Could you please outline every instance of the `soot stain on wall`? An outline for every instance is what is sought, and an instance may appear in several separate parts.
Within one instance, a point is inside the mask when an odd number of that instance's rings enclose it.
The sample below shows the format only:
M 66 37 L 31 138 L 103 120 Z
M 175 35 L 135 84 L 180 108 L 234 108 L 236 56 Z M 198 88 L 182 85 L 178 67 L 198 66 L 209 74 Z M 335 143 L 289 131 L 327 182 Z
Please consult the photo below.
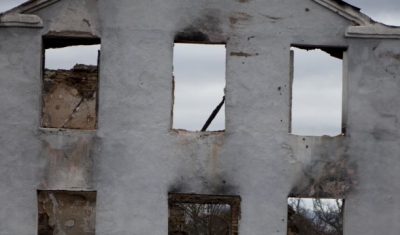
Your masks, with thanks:
M 200 43 L 224 43 L 226 40 L 224 36 L 220 27 L 220 16 L 221 14 L 219 10 L 213 9 L 204 9 L 200 17 L 196 19 L 188 26 L 177 32 L 174 38 L 175 42 L 186 42 L 191 43 L 189 42 Z
M 357 175 L 357 164 L 346 159 L 346 158 L 342 158 L 336 161 L 330 161 L 326 162 L 315 160 L 305 167 L 304 171 L 304 175 L 301 180 L 302 182 L 292 189 L 290 196 L 301 197 L 330 198 L 344 198 L 352 188 L 358 184 Z M 318 171 L 321 164 L 323 164 L 321 172 L 318 174 L 312 174 Z M 308 183 L 304 183 L 305 180 Z

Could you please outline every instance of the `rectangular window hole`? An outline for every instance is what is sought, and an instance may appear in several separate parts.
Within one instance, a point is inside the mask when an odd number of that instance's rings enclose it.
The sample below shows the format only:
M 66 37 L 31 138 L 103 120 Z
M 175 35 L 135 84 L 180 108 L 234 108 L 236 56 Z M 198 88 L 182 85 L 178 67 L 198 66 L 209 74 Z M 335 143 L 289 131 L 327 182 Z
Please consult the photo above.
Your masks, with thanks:
M 291 118 L 290 133 L 292 134 L 308 136 L 324 136 L 322 135 L 335 136 L 345 133 L 345 124 L 343 120 L 344 114 L 344 108 L 342 104 L 345 79 L 344 58 L 346 48 L 319 47 L 306 46 L 291 46 L 291 56 L 292 66 L 291 70 L 292 88 Z
M 92 130 L 97 128 L 97 107 L 100 47 L 100 39 L 75 39 L 67 40 L 63 38 L 43 38 L 43 78 L 42 101 L 42 111 L 41 126 L 47 128 L 83 129 L 88 130 Z
M 218 196 L 204 195 L 182 194 L 169 194 L 169 200 L 168 204 L 169 208 L 169 231 L 168 235 L 218 235 L 222 234 L 227 235 L 231 235 L 238 234 L 238 224 L 240 213 L 240 197 L 236 196 Z
M 93 191 L 42 191 L 38 190 L 38 235 L 59 234 L 66 234 L 95 235 L 96 204 L 96 197 L 97 193 Z
M 302 235 L 343 235 L 343 223 L 344 203 L 344 199 L 311 198 L 304 198 L 288 197 L 288 216 L 287 221 L 288 225 L 287 230 L 287 235 L 293 235 L 297 234 Z
M 173 71 L 174 77 L 174 96 L 172 129 L 183 129 L 191 131 L 217 131 L 225 129 L 225 107 L 224 102 L 225 74 L 226 52 L 225 45 L 197 44 L 191 44 L 175 43 L 174 48 L 174 57 L 173 61 L 174 67 Z

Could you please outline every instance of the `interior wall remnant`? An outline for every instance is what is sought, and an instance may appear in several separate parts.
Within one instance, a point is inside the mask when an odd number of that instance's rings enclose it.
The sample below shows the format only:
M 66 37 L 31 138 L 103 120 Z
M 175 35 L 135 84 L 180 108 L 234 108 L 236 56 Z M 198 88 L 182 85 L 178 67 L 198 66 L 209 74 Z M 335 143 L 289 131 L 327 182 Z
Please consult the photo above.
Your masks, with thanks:
M 81 64 L 77 64 L 70 70 L 44 70 L 43 85 L 42 119 L 41 121 L 42 127 L 49 128 L 83 129 L 88 130 L 96 129 L 97 125 L 97 102 L 98 80 L 98 66 L 90 66 Z
M 183 194 L 169 194 L 168 206 L 169 210 L 168 231 L 168 235 L 189 235 L 212 234 L 219 234 L 234 235 L 238 234 L 238 224 L 240 216 L 240 204 L 241 200 L 239 196 L 223 196 L 205 195 Z
M 91 191 L 82 192 L 84 191 L 38 191 L 38 235 L 95 235 L 96 204 L 96 192 Z
M 296 185 L 296 187 L 291 190 L 291 196 L 298 197 L 307 196 L 305 197 L 328 198 L 343 198 L 359 184 L 358 175 L 358 167 L 356 163 L 347 159 L 338 159 L 340 160 L 329 162 L 331 161 L 314 161 L 304 168 L 304 172 L 308 172 L 299 181 Z

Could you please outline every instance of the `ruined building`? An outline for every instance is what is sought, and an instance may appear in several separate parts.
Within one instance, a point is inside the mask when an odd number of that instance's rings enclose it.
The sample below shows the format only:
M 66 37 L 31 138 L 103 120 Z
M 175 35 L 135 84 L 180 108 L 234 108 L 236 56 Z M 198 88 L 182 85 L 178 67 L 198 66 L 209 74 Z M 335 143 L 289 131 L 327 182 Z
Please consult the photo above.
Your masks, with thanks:
M 354 7 L 340 0 L 183 0 L 179 1 L 153 0 L 140 1 L 124 0 L 31 0 L 0 15 L 0 174 L 0 235 L 89 234 L 115 235 L 126 234 L 190 234 L 184 209 L 200 205 L 204 213 L 197 218 L 209 218 L 212 205 L 219 205 L 216 230 L 223 228 L 225 234 L 287 234 L 288 197 L 345 199 L 343 230 L 345 235 L 398 234 L 400 227 L 400 163 L 400 29 L 375 22 Z M 173 43 L 222 44 L 226 46 L 225 130 L 217 132 L 176 130 L 172 128 L 174 95 L 173 76 Z M 291 134 L 291 100 L 293 62 L 291 50 L 293 46 L 303 49 L 320 49 L 343 61 L 343 78 L 342 133 L 337 136 L 302 136 Z M 45 68 L 45 51 L 52 48 L 63 48 L 76 45 L 102 45 L 97 65 L 77 65 L 70 69 L 56 70 Z

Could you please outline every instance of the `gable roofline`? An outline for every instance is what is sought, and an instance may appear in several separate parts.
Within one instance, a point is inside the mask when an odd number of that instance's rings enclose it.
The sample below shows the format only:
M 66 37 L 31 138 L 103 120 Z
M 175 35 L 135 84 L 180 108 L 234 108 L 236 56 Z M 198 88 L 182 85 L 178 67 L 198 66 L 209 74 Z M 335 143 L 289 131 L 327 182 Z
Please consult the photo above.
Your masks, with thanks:
M 360 12 L 361 9 L 341 0 L 312 0 L 315 2 L 325 7 L 339 15 L 352 22 L 356 25 L 365 25 L 369 22 L 374 21 L 371 18 L 364 14 Z
M 2 13 L 0 13 L 0 27 L 35 27 L 39 28 L 43 27 L 43 23 L 42 19 L 38 16 L 33 14 L 32 13 L 55 3 L 62 0 L 28 0 L 20 5 Z
M 348 20 L 353 24 L 347 28 L 344 37 L 365 38 L 398 39 L 400 39 L 400 27 L 394 26 L 390 26 L 374 21 L 368 16 L 359 11 L 362 10 L 342 0 L 312 0 Z M 32 14 L 34 12 L 60 1 L 62 0 L 29 0 L 20 5 L 0 14 L 0 27 L 43 27 L 43 21 L 39 16 Z
M 354 24 L 348 27 L 345 33 L 345 37 L 362 38 L 369 38 L 392 39 L 400 39 L 400 27 L 394 26 L 389 26 L 375 21 L 360 11 L 361 9 L 351 5 L 341 0 L 312 0 L 315 2 L 325 7 L 348 20 Z
M 46 7 L 55 3 L 62 0 L 29 0 L 9 10 L 2 13 L 0 13 L 0 16 L 8 14 L 29 14 L 36 11 Z

